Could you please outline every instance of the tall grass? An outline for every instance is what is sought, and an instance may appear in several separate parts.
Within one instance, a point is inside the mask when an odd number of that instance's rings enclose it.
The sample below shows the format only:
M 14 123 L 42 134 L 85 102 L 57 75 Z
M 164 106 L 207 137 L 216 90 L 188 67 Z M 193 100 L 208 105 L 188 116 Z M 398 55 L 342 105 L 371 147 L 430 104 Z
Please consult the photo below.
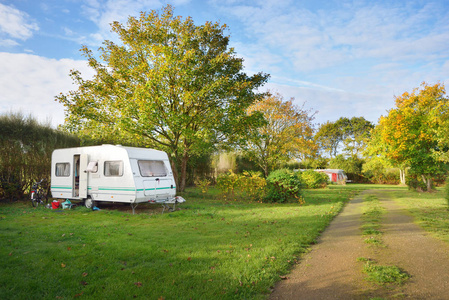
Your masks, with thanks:
M 55 211 L 41 207 L 34 210 L 29 203 L 4 203 L 0 205 L 0 289 L 1 299 L 54 299 L 79 297 L 94 299 L 102 298 L 127 299 L 135 297 L 149 299 L 227 299 L 264 298 L 281 275 L 285 275 L 300 257 L 317 238 L 357 189 L 333 188 L 320 190 L 306 190 L 304 197 L 307 204 L 267 204 L 224 201 L 214 196 L 214 189 L 207 198 L 198 190 L 191 190 L 183 195 L 188 201 L 180 211 L 163 215 L 142 213 L 135 215 L 115 210 L 92 211 L 79 207 L 73 210 Z

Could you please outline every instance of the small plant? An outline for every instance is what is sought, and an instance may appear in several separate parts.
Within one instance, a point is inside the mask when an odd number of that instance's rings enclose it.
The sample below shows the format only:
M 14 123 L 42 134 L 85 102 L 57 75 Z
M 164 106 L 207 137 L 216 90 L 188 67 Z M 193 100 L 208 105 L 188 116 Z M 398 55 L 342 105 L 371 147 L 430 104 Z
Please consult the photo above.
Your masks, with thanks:
M 200 189 L 203 194 L 208 192 L 209 187 L 211 183 L 212 182 L 208 179 L 207 178 L 203 179 L 196 179 L 194 183 Z

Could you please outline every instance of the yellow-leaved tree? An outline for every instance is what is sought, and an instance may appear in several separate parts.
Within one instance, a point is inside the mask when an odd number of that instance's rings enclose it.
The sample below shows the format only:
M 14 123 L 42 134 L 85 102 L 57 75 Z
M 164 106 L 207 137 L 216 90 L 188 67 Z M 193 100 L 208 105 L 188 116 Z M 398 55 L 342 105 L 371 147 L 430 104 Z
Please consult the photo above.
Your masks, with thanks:
M 414 89 L 412 93 L 406 92 L 396 98 L 396 108 L 391 109 L 386 116 L 381 117 L 373 135 L 374 139 L 371 144 L 373 152 L 383 156 L 393 165 L 404 169 L 409 166 L 410 172 L 422 180 L 429 192 L 432 188 L 432 181 L 435 175 L 444 172 L 449 148 L 449 138 L 444 135 L 448 132 L 449 106 L 449 99 L 446 94 L 444 85 L 440 83 L 429 85 L 423 82 L 420 89 Z
M 279 166 L 281 163 L 286 162 L 293 158 L 303 159 L 310 155 L 314 155 L 317 149 L 313 137 L 313 114 L 302 107 L 293 105 L 293 98 L 285 102 L 279 93 L 273 94 L 269 93 L 265 98 L 257 102 L 248 108 L 248 114 L 262 114 L 264 121 L 262 126 L 255 126 L 249 129 L 249 136 L 244 147 L 246 155 L 260 167 L 263 171 L 265 176 L 268 176 L 269 172 Z

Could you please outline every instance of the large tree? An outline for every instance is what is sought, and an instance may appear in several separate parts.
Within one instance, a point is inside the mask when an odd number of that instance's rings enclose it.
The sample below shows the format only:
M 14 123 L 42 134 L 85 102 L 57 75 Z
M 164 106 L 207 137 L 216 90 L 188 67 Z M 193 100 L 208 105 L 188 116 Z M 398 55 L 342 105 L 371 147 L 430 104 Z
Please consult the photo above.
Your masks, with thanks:
M 252 117 L 245 113 L 247 108 L 263 95 L 254 92 L 268 80 L 268 75 L 259 73 L 249 76 L 243 72 L 243 60 L 237 57 L 234 49 L 229 47 L 229 37 L 225 35 L 226 25 L 208 22 L 203 25 L 197 26 L 190 17 L 184 19 L 179 16 L 174 16 L 173 8 L 167 5 L 160 14 L 156 11 L 141 14 L 139 18 L 129 17 L 126 27 L 116 21 L 112 25 L 112 31 L 118 34 L 122 44 L 117 44 L 107 40 L 99 50 L 101 59 L 95 58 L 93 52 L 84 46 L 82 50 L 96 74 L 92 80 L 84 80 L 79 71 L 72 71 L 71 76 L 79 88 L 56 98 L 65 105 L 67 113 L 66 129 L 76 132 L 83 132 L 101 139 L 113 139 L 117 137 L 124 143 L 158 148 L 167 151 L 171 157 L 178 190 L 184 190 L 188 158 L 208 150 L 217 142 L 225 139 L 228 143 L 251 123 Z
M 449 117 L 449 99 L 445 94 L 445 90 L 444 85 L 440 84 L 430 85 L 423 83 L 420 89 L 414 89 L 412 93 L 405 92 L 404 94 L 396 98 L 396 108 L 390 110 L 387 116 L 382 116 L 379 121 L 379 125 L 376 127 L 377 145 L 380 154 L 384 155 L 393 165 L 403 168 L 409 166 L 411 172 L 422 177 L 427 186 L 427 190 L 430 191 L 432 187 L 432 178 L 437 174 L 445 170 L 445 164 L 441 158 L 446 156 L 448 151 L 447 139 L 443 139 L 443 133 L 447 132 L 447 120 Z
M 368 138 L 370 137 L 370 133 L 374 126 L 371 122 L 362 117 L 354 117 L 350 118 L 342 117 L 333 123 L 329 121 L 321 125 L 315 136 L 317 143 L 325 154 L 326 152 L 331 158 L 336 157 L 340 151 L 344 152 L 347 156 L 359 156 L 366 147 Z
M 308 156 L 313 155 L 316 151 L 316 147 L 313 138 L 313 127 L 312 123 L 313 117 L 310 112 L 300 107 L 293 105 L 293 98 L 285 102 L 280 94 L 268 94 L 264 99 L 252 105 L 248 110 L 248 114 L 262 114 L 264 121 L 262 126 L 251 126 L 245 147 L 245 154 L 252 160 L 263 170 L 265 177 L 269 172 L 282 163 L 294 158 L 303 159 Z

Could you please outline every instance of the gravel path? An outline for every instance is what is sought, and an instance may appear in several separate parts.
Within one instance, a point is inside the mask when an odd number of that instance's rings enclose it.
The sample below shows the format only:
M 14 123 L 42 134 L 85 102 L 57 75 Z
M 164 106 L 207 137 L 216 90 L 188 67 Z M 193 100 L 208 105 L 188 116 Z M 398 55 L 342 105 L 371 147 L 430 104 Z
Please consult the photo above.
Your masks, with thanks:
M 408 212 L 390 199 L 387 191 L 373 190 L 367 190 L 355 197 L 334 220 L 321 237 L 319 241 L 292 271 L 286 280 L 280 281 L 269 299 L 368 299 L 376 297 L 387 299 L 449 299 L 449 245 L 431 237 L 415 224 Z M 378 197 L 382 205 L 386 210 L 382 222 L 383 240 L 386 248 L 370 247 L 364 243 L 360 228 L 363 199 L 367 194 L 372 194 Z M 365 274 L 362 273 L 363 263 L 356 261 L 361 257 L 369 258 L 377 261 L 379 265 L 396 265 L 412 276 L 403 286 L 379 286 L 365 280 Z

